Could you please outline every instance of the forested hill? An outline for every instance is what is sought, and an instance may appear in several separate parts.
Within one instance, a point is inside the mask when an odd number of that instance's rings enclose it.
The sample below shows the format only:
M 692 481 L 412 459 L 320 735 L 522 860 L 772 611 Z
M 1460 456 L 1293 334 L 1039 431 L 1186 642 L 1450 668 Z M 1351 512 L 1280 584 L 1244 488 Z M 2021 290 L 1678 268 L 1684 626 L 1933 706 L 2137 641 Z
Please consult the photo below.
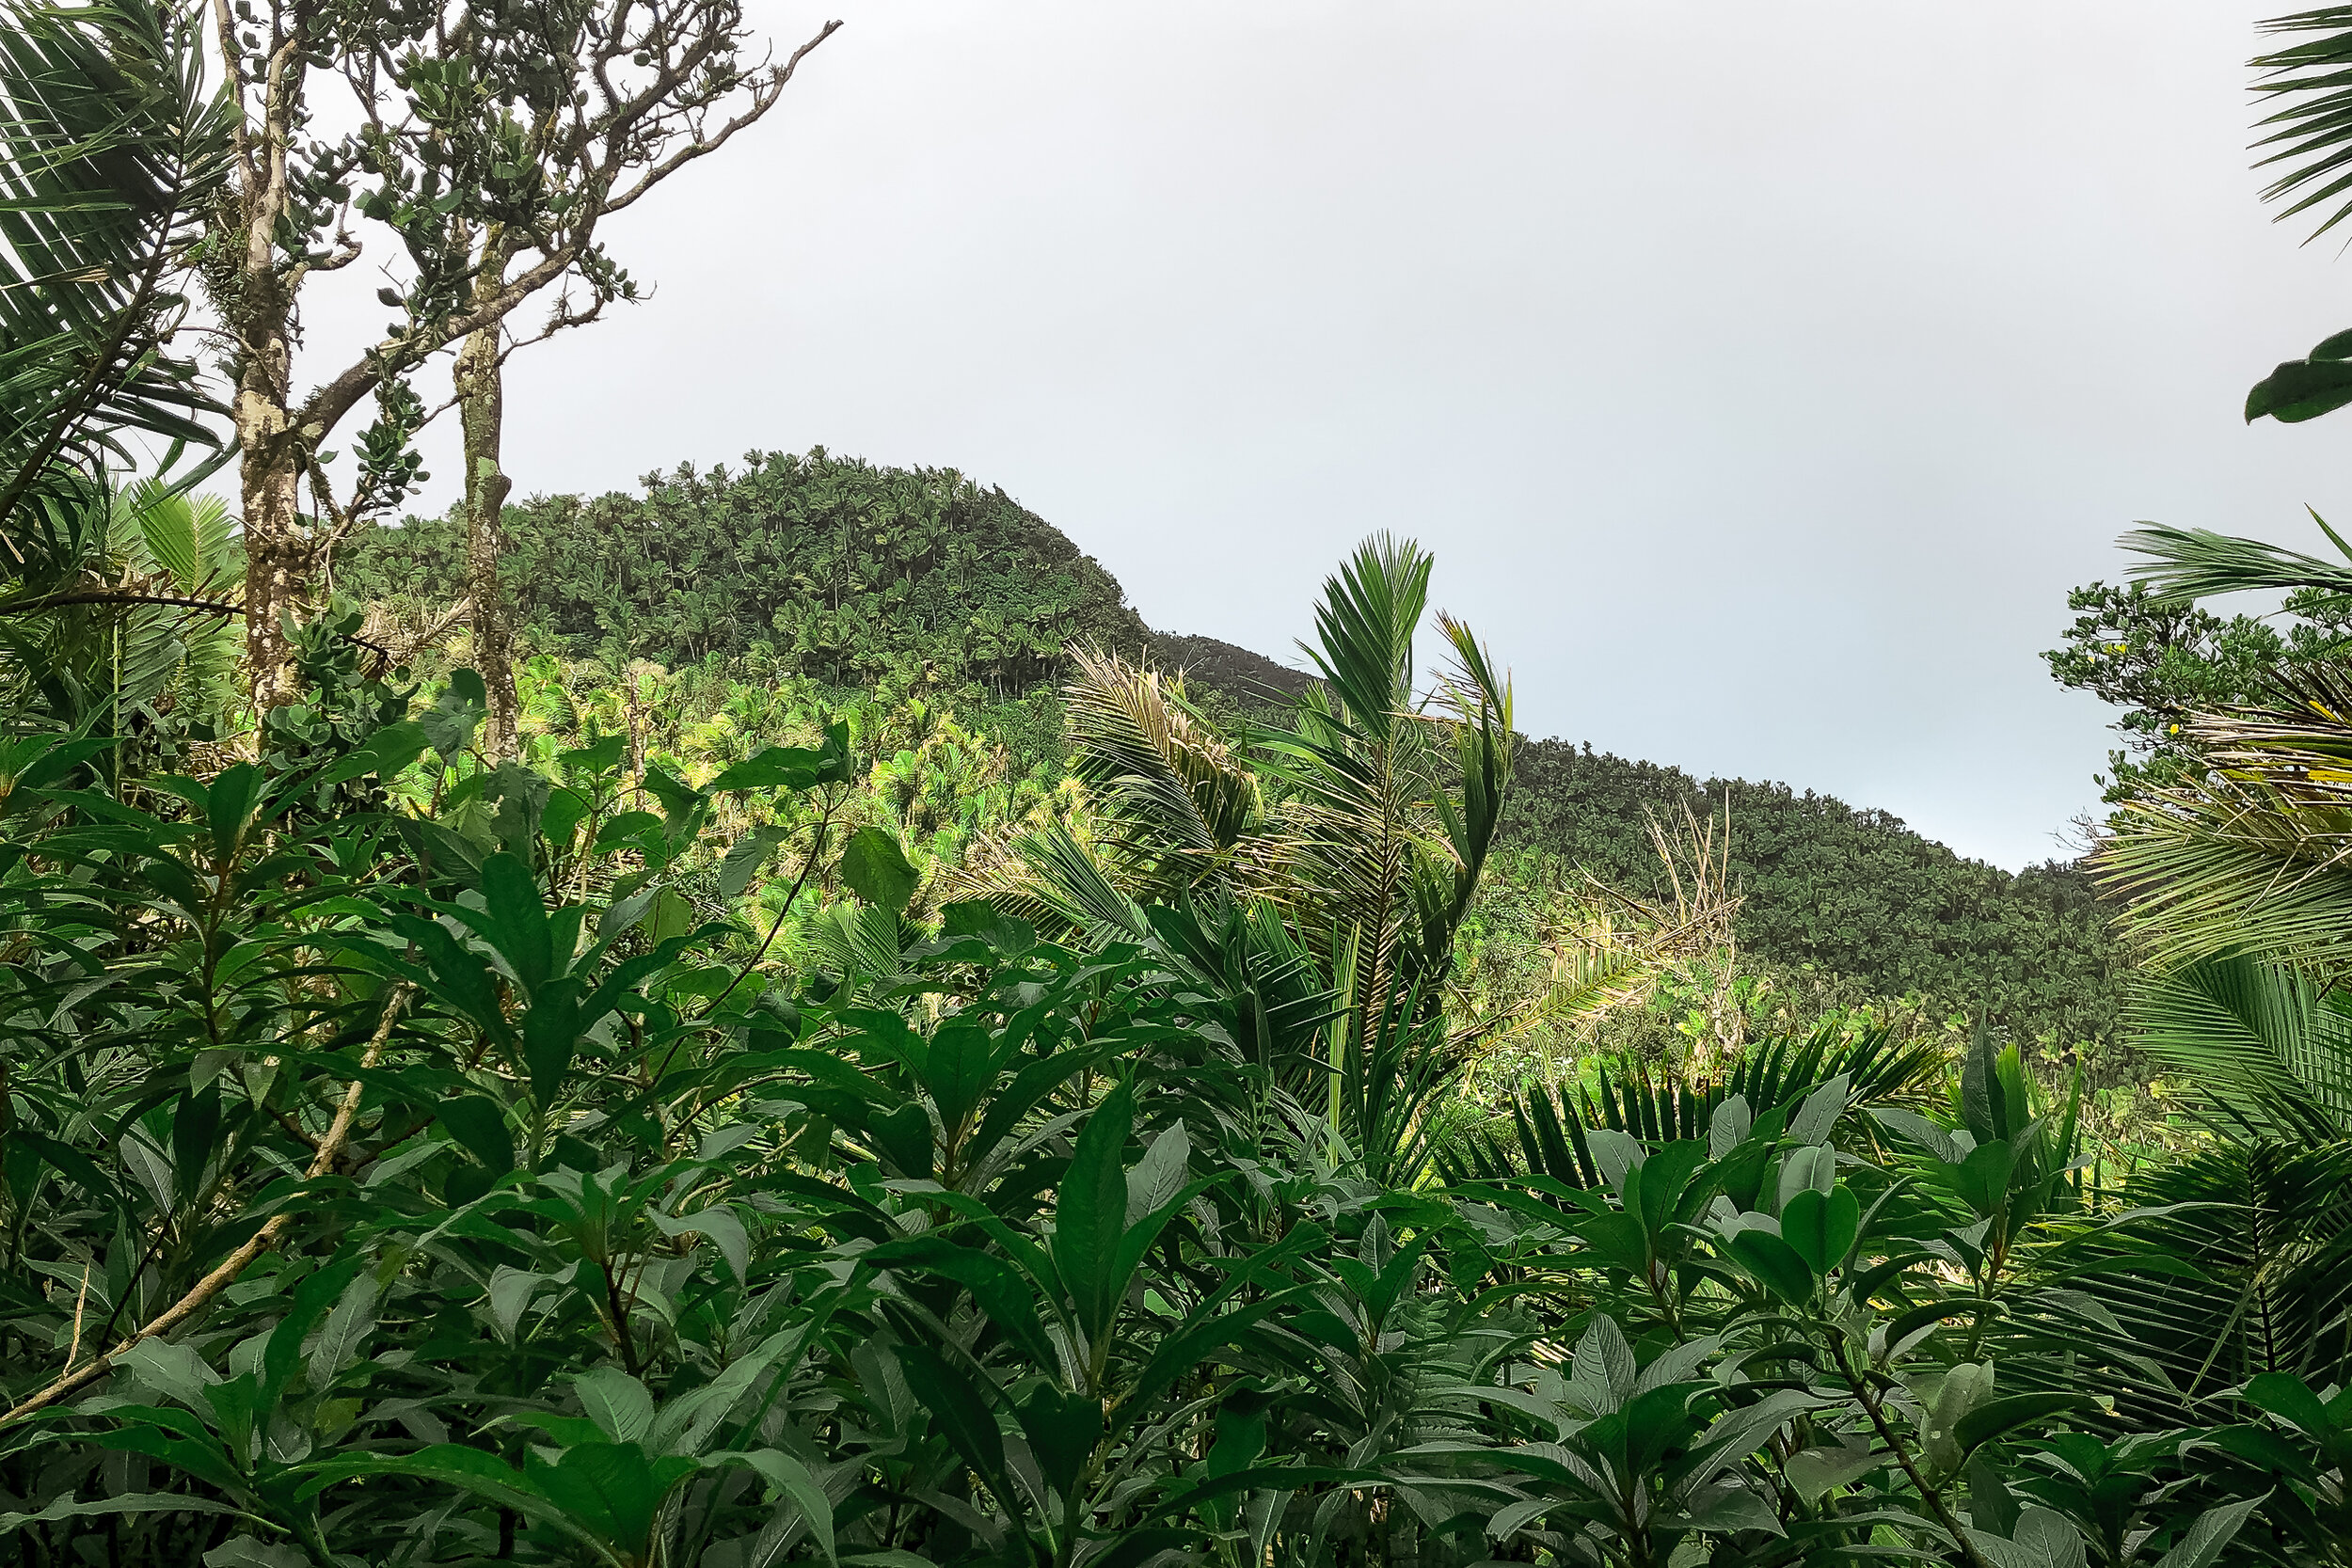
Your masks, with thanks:
M 803 454 L 752 454 L 743 467 L 649 476 L 643 495 L 543 496 L 507 509 L 509 588 L 526 647 L 575 657 L 638 657 L 675 666 L 765 646 L 786 666 L 833 687 L 863 687 L 913 678 L 942 693 L 1002 699 L 1059 681 L 1070 644 L 1089 641 L 1150 658 L 1252 708 L 1303 689 L 1306 674 L 1228 641 L 1147 629 L 1113 576 L 1043 518 L 951 469 L 894 469 L 818 451 Z M 1748 953 L 1790 969 L 1809 965 L 1876 995 L 1925 994 L 1941 1006 L 1979 1010 L 2026 1035 L 2095 1039 L 2112 1033 L 2121 966 L 2087 878 L 2058 863 L 2014 875 L 1960 857 L 1887 815 L 1773 784 L 1698 780 L 1677 768 L 1622 759 L 1559 740 L 1523 741 L 1503 848 L 1552 855 L 1565 877 L 1586 871 L 1613 885 L 1647 891 L 1660 874 L 1645 818 L 1720 810 L 1727 789 L 1734 814 L 1733 869 L 1745 895 L 1739 936 Z M 432 619 L 464 593 L 464 526 L 453 516 L 374 530 L 351 542 L 339 559 L 338 587 Z
M 1698 779 L 1678 768 L 1620 758 L 1561 739 L 1522 741 L 1504 831 L 1505 845 L 1552 853 L 1613 886 L 1662 895 L 1662 871 L 1646 829 L 1647 815 L 1678 825 L 1685 808 L 1699 816 L 1732 811 L 1731 872 L 1745 898 L 1738 925 L 1741 946 L 1778 964 L 1848 976 L 1878 995 L 1920 994 L 2031 1036 L 2055 1035 L 2063 1044 L 2110 1036 L 2119 1007 L 2122 958 L 2088 876 L 2074 864 L 2054 862 L 2015 874 L 1962 856 L 1909 829 L 1899 817 L 1779 784 Z
M 1042 518 L 952 469 L 897 469 L 832 456 L 819 448 L 805 455 L 751 453 L 740 471 L 722 466 L 647 476 L 643 496 L 538 496 L 505 510 L 506 576 L 519 630 L 532 647 L 577 657 L 615 650 L 672 666 L 739 654 L 764 642 L 810 676 L 834 686 L 870 685 L 892 673 L 927 667 L 946 687 L 976 683 L 1004 696 L 1058 677 L 1067 645 L 1090 641 L 1134 655 L 1150 636 L 1115 578 Z M 362 598 L 438 609 L 465 594 L 465 530 L 455 514 L 363 532 L 338 558 L 337 588 Z

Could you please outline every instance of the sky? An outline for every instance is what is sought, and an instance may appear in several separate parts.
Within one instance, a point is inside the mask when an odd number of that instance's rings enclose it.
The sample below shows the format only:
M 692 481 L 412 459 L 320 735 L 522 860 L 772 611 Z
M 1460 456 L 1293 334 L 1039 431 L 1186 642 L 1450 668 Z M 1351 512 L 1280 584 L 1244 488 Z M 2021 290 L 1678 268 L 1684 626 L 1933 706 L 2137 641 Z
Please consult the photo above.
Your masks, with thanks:
M 1963 853 L 2013 868 L 2053 856 L 2114 740 L 2098 702 L 2056 687 L 2038 656 L 2063 632 L 2069 587 L 2123 572 L 2114 537 L 2140 518 L 2314 543 L 2302 505 L 2352 516 L 2352 412 L 2299 428 L 2240 421 L 2249 385 L 2352 320 L 2352 257 L 2272 220 L 2249 166 L 2246 61 L 2276 0 L 1976 0 L 1965 8 L 1892 0 L 1462 0 L 1446 5 L 1379 0 L 834 0 L 831 8 L 754 0 L 758 24 L 788 48 L 831 15 L 848 24 L 808 58 L 775 115 L 607 231 L 650 301 L 515 358 L 505 456 L 522 493 L 627 489 L 649 470 L 818 446 L 884 464 L 953 467 L 1010 493 L 1109 567 L 1150 624 L 1293 657 L 1324 576 L 1363 534 L 1392 529 L 1437 552 L 1434 602 L 1467 617 L 1515 677 L 1518 728 L 1713 775 L 1772 779 L 1891 812 Z

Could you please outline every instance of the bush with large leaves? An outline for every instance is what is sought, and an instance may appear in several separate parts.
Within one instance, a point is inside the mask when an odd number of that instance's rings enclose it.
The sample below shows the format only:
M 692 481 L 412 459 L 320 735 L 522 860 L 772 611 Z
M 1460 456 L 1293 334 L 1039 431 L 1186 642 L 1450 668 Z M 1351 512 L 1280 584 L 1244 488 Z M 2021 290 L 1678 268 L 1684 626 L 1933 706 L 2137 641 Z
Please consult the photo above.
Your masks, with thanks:
M 617 743 L 580 749 L 541 773 L 469 754 L 480 693 L 462 680 L 430 712 L 358 731 L 325 705 L 312 740 L 204 780 L 149 779 L 139 805 L 103 788 L 103 740 L 22 739 L 0 761 L 6 790 L 7 1336 L 0 1513 L 18 1561 L 780 1563 L 1476 1562 L 1502 1557 L 1632 1565 L 1821 1560 L 1885 1545 L 1979 1566 L 2052 1550 L 2201 1568 L 2224 1541 L 2257 1540 L 2285 1561 L 2301 1520 L 2327 1523 L 2337 1411 L 2291 1377 L 2249 1386 L 2227 1433 L 2169 1429 L 2142 1443 L 2083 1397 L 2085 1302 L 2037 1273 L 2049 1223 L 2078 1212 L 2066 1118 L 2037 1107 L 2014 1057 L 1980 1049 L 1947 1114 L 1867 1107 L 1904 1069 L 1870 1054 L 1775 1056 L 1667 1125 L 1586 1130 L 1595 1182 L 1501 1167 L 1448 1190 L 1383 1183 L 1265 1057 L 1286 1010 L 1327 1017 L 1328 993 L 1283 991 L 1248 959 L 1273 940 L 1162 907 L 1126 939 L 1059 942 L 985 903 L 951 905 L 936 933 L 905 930 L 903 859 L 880 836 L 755 844 L 807 881 L 832 863 L 892 940 L 886 976 L 832 972 L 793 991 L 771 986 L 756 933 L 694 920 L 681 879 L 725 794 L 801 795 L 821 823 L 850 781 L 843 745 L 763 751 L 696 788 L 665 775 L 621 778 Z M 422 759 L 444 778 L 434 812 L 393 810 L 372 784 Z M 2148 1477 L 2114 1517 L 2107 1476 Z M 2249 1519 L 2265 1490 L 2294 1508 Z

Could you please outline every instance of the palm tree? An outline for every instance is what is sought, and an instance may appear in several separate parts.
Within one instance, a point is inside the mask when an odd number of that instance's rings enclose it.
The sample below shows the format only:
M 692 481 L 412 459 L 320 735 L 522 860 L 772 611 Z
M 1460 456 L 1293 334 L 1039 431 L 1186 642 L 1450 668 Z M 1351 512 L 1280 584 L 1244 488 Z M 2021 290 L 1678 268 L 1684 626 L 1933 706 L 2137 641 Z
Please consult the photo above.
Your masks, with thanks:
M 2204 1148 L 2135 1178 L 2126 1199 L 2149 1217 L 2094 1229 L 2060 1252 L 2116 1322 L 2114 1348 L 2141 1372 L 2132 1395 L 2171 1418 L 2193 1421 L 2220 1412 L 2202 1402 L 2264 1372 L 2290 1372 L 2318 1386 L 2352 1378 L 2352 995 L 2344 988 L 2352 975 L 2352 673 L 2322 666 L 2275 673 L 2268 705 L 2192 716 L 2185 726 L 2207 766 L 2202 774 L 2125 803 L 2096 860 L 2103 878 L 2129 900 L 2124 921 L 2149 957 L 2128 1014 L 2136 1049 L 2170 1069 L 2208 1138 Z M 2352 593 L 2352 546 L 2320 524 L 2347 564 L 2205 531 L 2143 528 L 2125 541 L 2151 562 L 2137 575 L 2180 600 L 2253 589 Z
M 1327 582 L 1308 655 L 1322 678 L 1293 704 L 1284 725 L 1229 734 L 1190 700 L 1182 679 L 1096 651 L 1078 651 L 1066 698 L 1073 772 L 1089 792 L 1084 819 L 1028 832 L 994 854 L 975 853 L 955 889 L 1094 940 L 1165 943 L 1190 962 L 1265 1000 L 1266 1061 L 1279 1085 L 1323 1117 L 1390 1178 L 1426 1167 L 1426 1111 L 1454 1070 L 1441 1010 L 1455 933 L 1470 906 L 1493 842 L 1511 772 L 1510 691 L 1466 625 L 1440 614 L 1438 626 L 1453 657 L 1426 694 L 1415 691 L 1415 639 L 1425 615 L 1431 555 L 1384 533 L 1366 540 Z

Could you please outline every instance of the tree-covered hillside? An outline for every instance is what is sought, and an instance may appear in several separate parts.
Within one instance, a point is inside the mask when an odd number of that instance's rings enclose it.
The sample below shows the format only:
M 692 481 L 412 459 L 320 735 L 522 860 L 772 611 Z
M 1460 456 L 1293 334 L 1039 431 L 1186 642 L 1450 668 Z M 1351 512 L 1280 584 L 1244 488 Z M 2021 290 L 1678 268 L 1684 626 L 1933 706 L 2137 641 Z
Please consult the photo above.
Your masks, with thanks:
M 1147 629 L 1114 578 L 1045 519 L 951 469 L 896 469 L 816 451 L 803 455 L 753 454 L 744 467 L 651 475 L 642 495 L 544 496 L 506 509 L 507 569 L 516 623 L 528 651 L 673 666 L 764 652 L 742 675 L 781 669 L 834 689 L 924 688 L 971 709 L 965 721 L 1013 746 L 1013 770 L 1058 772 L 1057 746 L 1024 704 L 1012 735 L 996 719 L 1008 699 L 1046 694 L 1066 675 L 1065 648 L 1087 641 L 1179 672 L 1218 711 L 1270 711 L 1310 684 L 1301 671 L 1218 639 Z M 1647 896 L 1662 875 L 1646 822 L 1720 810 L 1728 788 L 1734 825 L 1730 868 L 1743 900 L 1737 927 L 1741 950 L 1768 964 L 1836 977 L 1850 995 L 1923 997 L 1931 1012 L 1981 1014 L 2020 1035 L 2065 1043 L 2110 1037 L 2119 1009 L 2122 959 L 2087 877 L 2060 863 L 2012 875 L 1926 840 L 1891 816 L 1772 784 L 1698 780 L 1679 770 L 1549 739 L 1522 741 L 1502 849 L 1549 859 L 1554 879 L 1599 881 Z M 342 589 L 429 622 L 464 594 L 464 525 L 455 516 L 372 531 L 345 548 L 338 573 Z
M 1040 516 L 951 469 L 898 469 L 832 456 L 819 448 L 804 455 L 751 453 L 739 472 L 723 466 L 648 476 L 643 496 L 539 496 L 505 510 L 506 574 L 519 633 L 539 651 L 578 656 L 611 652 L 675 666 L 769 644 L 800 673 L 834 686 L 868 685 L 893 673 L 929 671 L 940 685 L 979 684 L 1003 696 L 1059 677 L 1066 645 L 1094 641 L 1125 652 L 1139 649 L 1147 632 L 1114 578 Z M 466 531 L 460 515 L 362 531 L 338 557 L 336 584 L 342 592 L 429 616 L 464 595 Z
M 1621 758 L 1555 738 L 1522 742 L 1503 843 L 1546 852 L 1612 885 L 1649 895 L 1662 892 L 1662 868 L 1647 832 L 1645 813 L 1677 823 L 1683 813 L 1732 812 L 1730 871 L 1744 898 L 1738 923 L 1741 947 L 1778 965 L 1817 969 L 1853 979 L 1877 995 L 1920 994 L 1942 1007 L 1969 1011 L 2032 1037 L 2054 1034 L 2061 1044 L 2110 1036 L 2121 1002 L 2122 953 L 2106 927 L 2111 915 L 2081 868 L 2057 860 L 2014 875 L 1927 840 L 1892 815 L 1773 783 L 1697 779 L 1679 768 Z

